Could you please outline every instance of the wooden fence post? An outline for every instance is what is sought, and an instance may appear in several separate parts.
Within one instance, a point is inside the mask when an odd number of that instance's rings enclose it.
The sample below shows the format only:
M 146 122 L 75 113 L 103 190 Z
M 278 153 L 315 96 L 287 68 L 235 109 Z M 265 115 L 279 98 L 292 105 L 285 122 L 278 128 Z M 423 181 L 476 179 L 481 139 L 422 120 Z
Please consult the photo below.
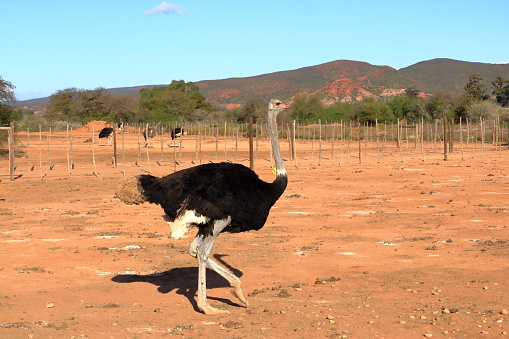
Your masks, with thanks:
M 254 170 L 254 157 L 253 150 L 254 152 L 253 137 L 253 118 L 251 117 L 249 117 L 249 149 L 250 165 L 250 169 Z
M 10 181 L 14 181 L 14 171 L 15 167 L 14 162 L 14 124 L 15 123 L 11 122 L 9 127 L 0 127 L 0 130 L 7 130 L 8 134 L 8 138 L 9 158 L 9 171 Z
M 447 139 L 447 119 L 446 115 L 444 115 L 443 126 L 443 135 L 444 153 L 444 161 L 447 161 L 448 159 L 448 155 L 447 144 L 448 146 Z

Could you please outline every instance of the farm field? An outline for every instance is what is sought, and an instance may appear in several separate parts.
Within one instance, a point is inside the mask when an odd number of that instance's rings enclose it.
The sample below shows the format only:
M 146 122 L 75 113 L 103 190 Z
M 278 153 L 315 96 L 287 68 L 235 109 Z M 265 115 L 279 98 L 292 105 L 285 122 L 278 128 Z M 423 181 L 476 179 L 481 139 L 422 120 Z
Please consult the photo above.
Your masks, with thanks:
M 158 176 L 208 161 L 237 161 L 249 166 L 248 144 L 246 139 L 204 137 L 198 147 L 194 135 L 184 137 L 182 150 L 155 139 L 152 148 L 138 148 L 137 134 L 126 134 L 121 148 L 117 138 L 117 167 L 112 162 L 113 148 L 103 138 L 92 146 L 89 132 L 75 132 L 71 166 L 66 132 L 55 132 L 50 139 L 32 135 L 29 156 L 26 132 L 16 133 L 25 157 L 15 159 L 17 180 L 9 181 L 8 158 L 0 158 L 0 338 L 143 338 L 147 337 L 216 338 L 445 338 L 485 338 L 509 336 L 509 230 L 509 152 L 506 146 L 471 144 L 462 152 L 458 145 L 445 162 L 439 145 L 425 144 L 415 149 L 412 143 L 404 143 L 401 149 L 392 144 L 361 143 L 360 160 L 357 143 L 336 142 L 333 153 L 330 143 L 324 141 L 320 159 L 318 141 L 297 140 L 297 160 L 290 160 L 287 141 L 281 140 L 289 176 L 289 186 L 274 207 L 264 228 L 256 232 L 219 235 L 211 256 L 241 278 L 250 306 L 243 308 L 231 294 L 227 282 L 210 270 L 208 278 L 208 301 L 216 307 L 229 309 L 229 316 L 206 316 L 196 311 L 197 261 L 186 253 L 193 235 L 182 240 L 171 240 L 159 206 L 149 204 L 127 206 L 114 197 L 115 188 L 121 177 L 151 172 Z M 263 180 L 273 181 L 268 139 L 261 138 L 256 147 L 255 170 Z

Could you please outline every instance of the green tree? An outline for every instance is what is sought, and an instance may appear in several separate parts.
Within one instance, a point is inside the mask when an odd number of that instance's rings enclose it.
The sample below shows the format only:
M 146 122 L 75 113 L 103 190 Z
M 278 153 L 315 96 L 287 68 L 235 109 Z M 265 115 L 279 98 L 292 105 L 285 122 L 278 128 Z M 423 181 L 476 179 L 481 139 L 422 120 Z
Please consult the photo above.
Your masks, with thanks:
M 323 110 L 325 106 L 321 101 L 321 97 L 317 94 L 310 95 L 305 93 L 301 93 L 296 95 L 292 104 L 292 109 L 293 111 L 292 118 L 305 122 L 311 122 L 317 119 L 319 112 Z
M 0 126 L 8 126 L 12 121 L 16 121 L 20 119 L 20 111 L 14 108 L 12 105 L 16 100 L 15 93 L 15 87 L 11 82 L 4 80 L 0 75 Z
M 444 114 L 449 118 L 454 118 L 454 110 L 456 102 L 457 97 L 453 93 L 449 92 L 438 92 L 426 100 L 424 104 L 423 111 L 424 117 L 429 120 L 442 119 Z
M 405 91 L 405 95 L 408 97 L 413 98 L 417 98 L 421 92 L 415 88 L 413 87 L 408 87 Z
M 106 104 L 105 104 L 111 95 L 105 88 L 100 87 L 93 90 L 83 90 L 78 94 L 73 102 L 72 106 L 74 114 L 82 121 L 99 120 L 105 119 L 108 115 Z
M 499 76 L 493 81 L 492 82 L 493 87 L 494 85 L 493 95 L 497 96 L 496 97 L 496 101 L 503 107 L 509 107 L 509 80 Z
M 386 104 L 391 108 L 395 118 L 403 119 L 414 120 L 420 119 L 423 115 L 420 103 L 423 100 L 413 95 L 404 95 L 402 96 L 396 96 L 391 98 L 386 101 Z
M 61 90 L 59 90 L 50 96 L 49 100 L 49 104 L 47 108 L 47 117 L 51 120 L 63 120 L 72 121 L 72 120 L 79 121 L 78 117 L 74 114 L 74 103 L 77 99 L 78 95 L 83 91 L 82 89 L 72 88 L 68 88 Z
M 15 92 L 15 87 L 11 82 L 4 80 L 0 75 L 0 103 L 5 103 L 9 102 L 11 103 L 15 101 L 16 101 Z
M 140 108 L 144 111 L 148 113 L 151 119 L 157 121 L 191 120 L 196 120 L 202 118 L 208 114 L 211 110 L 210 104 L 206 102 L 205 97 L 201 94 L 198 86 L 191 82 L 187 83 L 182 80 L 178 81 L 173 80 L 170 85 L 153 87 L 152 89 L 146 88 L 140 90 Z
M 110 95 L 104 99 L 104 104 L 106 108 L 107 116 L 107 120 L 113 122 L 135 122 L 146 121 L 148 117 L 141 115 L 138 106 L 138 99 L 134 97 L 126 95 Z
M 249 99 L 243 107 L 238 118 L 238 122 L 244 122 L 248 121 L 249 117 L 252 117 L 255 122 L 257 119 L 265 117 L 268 105 L 266 101 L 262 99 Z
M 359 121 L 364 122 L 375 123 L 376 121 L 381 122 L 385 121 L 389 122 L 394 120 L 395 118 L 394 114 L 390 106 L 386 103 L 382 101 L 375 101 L 371 99 L 367 99 L 360 103 L 355 106 L 355 113 L 354 118 L 358 119 Z
M 60 90 L 50 96 L 50 102 L 47 109 L 47 116 L 52 120 L 77 121 L 85 122 L 93 120 L 105 120 L 113 122 L 128 121 L 139 121 L 144 120 L 139 111 L 136 98 L 123 95 L 113 95 L 104 88 L 100 87 L 92 90 L 87 90 L 72 88 Z
M 468 82 L 465 86 L 464 88 L 468 96 L 474 99 L 481 100 L 486 100 L 489 98 L 488 97 L 485 93 L 485 88 L 484 90 L 485 85 L 482 83 L 483 79 L 484 78 L 480 75 L 474 74 L 469 77 L 469 81 Z
M 349 120 L 353 119 L 354 113 L 353 105 L 348 103 L 339 103 L 328 106 L 324 107 L 318 114 L 318 118 L 319 118 L 325 121 L 338 122 L 342 120 Z

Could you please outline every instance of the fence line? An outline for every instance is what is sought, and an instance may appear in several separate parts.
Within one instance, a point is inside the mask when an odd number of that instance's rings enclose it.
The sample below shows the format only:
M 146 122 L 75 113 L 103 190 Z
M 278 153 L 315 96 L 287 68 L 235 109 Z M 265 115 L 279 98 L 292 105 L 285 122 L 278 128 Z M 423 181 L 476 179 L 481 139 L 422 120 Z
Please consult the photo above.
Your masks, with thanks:
M 181 126 L 188 131 L 187 135 L 172 142 L 168 135 L 177 124 L 161 124 L 157 126 L 159 136 L 149 141 L 147 147 L 141 142 L 140 135 L 147 125 L 132 125 L 114 136 L 113 147 L 105 145 L 104 139 L 97 140 L 98 131 L 79 132 L 67 126 L 65 132 L 55 131 L 51 128 L 45 132 L 39 127 L 39 143 L 32 142 L 33 133 L 18 130 L 14 133 L 17 151 L 25 156 L 16 158 L 16 175 L 32 175 L 38 171 L 41 179 L 55 172 L 56 168 L 63 166 L 66 170 L 64 176 L 89 175 L 100 176 L 102 171 L 113 169 L 122 174 L 136 174 L 142 171 L 150 173 L 164 168 L 168 172 L 208 161 L 228 161 L 249 163 L 249 125 L 224 121 L 217 122 L 186 123 Z M 480 153 L 482 157 L 489 146 L 500 153 L 509 146 L 509 126 L 497 119 L 474 122 L 462 119 L 456 124 L 444 120 L 407 124 L 403 121 L 396 124 L 347 122 L 332 123 L 319 121 L 314 124 L 304 125 L 295 121 L 280 123 L 279 134 L 281 144 L 288 143 L 288 152 L 284 155 L 294 162 L 295 166 L 340 166 L 347 162 L 357 163 L 374 162 L 379 163 L 392 156 L 403 162 L 410 158 L 435 158 L 443 154 L 444 160 L 448 160 L 448 154 L 455 153 L 464 161 L 468 153 Z M 257 164 L 268 167 L 272 166 L 266 121 L 253 125 L 254 149 L 252 153 Z M 32 157 L 34 147 L 38 149 L 39 158 L 38 165 L 34 164 Z M 47 160 L 43 159 L 43 148 L 47 150 Z M 146 161 L 142 159 L 142 149 L 145 149 Z M 121 155 L 121 166 L 116 158 Z M 444 143 L 444 148 L 438 147 L 439 143 Z M 43 146 L 43 135 L 47 140 Z M 5 171 L 3 165 L 0 174 Z

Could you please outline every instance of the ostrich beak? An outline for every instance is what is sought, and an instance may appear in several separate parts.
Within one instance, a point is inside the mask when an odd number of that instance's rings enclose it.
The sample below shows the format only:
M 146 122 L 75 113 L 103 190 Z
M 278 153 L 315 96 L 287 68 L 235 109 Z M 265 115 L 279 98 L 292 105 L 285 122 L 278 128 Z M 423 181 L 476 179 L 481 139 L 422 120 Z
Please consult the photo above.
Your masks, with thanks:
M 279 108 L 284 109 L 288 109 L 292 108 L 288 105 L 286 104 L 282 104 L 277 107 Z

